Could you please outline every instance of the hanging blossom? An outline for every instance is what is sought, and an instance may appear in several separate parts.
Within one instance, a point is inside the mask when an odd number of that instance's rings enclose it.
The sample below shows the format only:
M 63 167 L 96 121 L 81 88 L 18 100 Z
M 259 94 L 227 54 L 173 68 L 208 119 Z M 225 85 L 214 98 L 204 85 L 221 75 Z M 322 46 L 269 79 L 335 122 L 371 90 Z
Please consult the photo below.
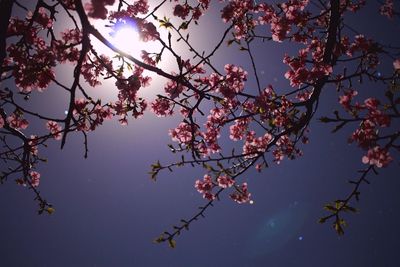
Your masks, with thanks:
M 212 179 L 210 175 L 206 174 L 205 176 L 204 174 L 203 180 L 196 180 L 195 185 L 195 187 L 199 193 L 203 194 L 203 198 L 210 200 L 214 200 L 215 198 L 215 194 L 212 193 L 212 190 L 214 186 Z
M 31 185 L 34 187 L 38 187 L 40 182 L 40 177 L 41 177 L 40 173 L 36 172 L 37 171 L 34 171 L 30 172 L 31 181 Z
M 248 192 L 248 188 L 247 183 L 243 183 L 237 190 L 235 193 L 230 194 L 231 199 L 240 204 L 249 202 L 252 203 L 251 198 L 250 200 L 251 193 Z
M 380 146 L 375 146 L 375 147 L 368 150 L 367 155 L 366 155 L 362 157 L 362 161 L 365 165 L 366 164 L 374 165 L 379 168 L 386 167 L 393 159 L 387 150 L 379 147 Z

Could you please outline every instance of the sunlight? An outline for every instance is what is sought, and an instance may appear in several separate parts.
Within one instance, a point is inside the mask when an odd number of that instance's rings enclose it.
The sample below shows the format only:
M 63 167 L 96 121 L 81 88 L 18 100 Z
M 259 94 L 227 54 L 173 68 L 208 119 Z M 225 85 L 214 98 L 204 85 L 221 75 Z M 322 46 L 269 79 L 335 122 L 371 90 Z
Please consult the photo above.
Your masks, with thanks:
M 143 62 L 141 55 L 143 50 L 152 55 L 161 53 L 163 46 L 161 42 L 154 40 L 150 40 L 146 41 L 142 40 L 140 30 L 134 20 L 127 19 L 123 19 L 116 21 L 97 19 L 89 19 L 98 32 L 103 36 L 114 46 L 120 50 L 128 54 L 137 60 Z M 132 67 L 136 66 L 132 61 L 126 58 L 122 59 L 109 47 L 93 36 L 91 36 L 91 43 L 93 47 L 99 55 L 104 55 L 111 59 L 113 64 L 114 69 L 119 69 L 121 65 L 125 64 L 122 72 L 123 76 L 128 77 L 132 74 Z M 144 87 L 139 91 L 138 95 L 149 99 L 153 98 L 162 91 L 163 86 L 166 81 L 162 78 L 150 71 L 146 70 L 142 73 L 152 79 L 150 87 Z M 108 90 L 96 91 L 103 97 L 109 97 L 110 101 L 114 99 L 118 92 L 115 86 L 115 79 L 105 79 L 101 81 L 103 87 Z M 176 61 L 171 53 L 164 52 L 161 61 L 157 63 L 157 67 L 168 73 L 174 70 Z M 159 23 L 150 16 L 146 21 L 151 22 L 156 26 L 162 40 L 167 40 L 169 31 L 164 28 L 158 27 Z M 117 0 L 114 5 L 108 11 L 117 10 L 118 6 Z M 161 7 L 158 12 L 164 12 Z
M 136 25 L 132 22 L 123 21 L 116 25 L 110 25 L 110 22 L 106 20 L 92 20 L 93 26 L 113 45 L 117 48 L 128 54 L 139 61 L 143 61 L 141 57 L 142 51 L 143 49 L 149 53 L 159 53 L 163 47 L 159 41 L 150 41 L 144 42 L 140 37 L 140 33 Z M 158 94 L 163 86 L 164 80 L 159 78 L 150 71 L 144 71 L 144 75 L 152 77 L 151 88 L 143 88 L 139 92 L 140 97 L 153 97 Z M 107 56 L 112 60 L 114 68 L 117 69 L 121 66 L 122 61 L 115 56 L 118 54 L 95 38 L 91 38 L 91 41 L 94 48 L 99 55 L 103 54 Z M 102 81 L 101 80 L 103 86 L 110 89 L 101 93 L 102 97 L 109 96 L 111 101 L 111 99 L 116 96 L 117 92 L 115 85 L 115 80 L 111 79 L 107 79 Z M 174 61 L 170 59 L 170 55 L 164 53 L 163 60 L 157 64 L 157 67 L 169 72 L 168 69 L 172 67 Z M 125 66 L 123 70 L 123 75 L 128 78 L 132 73 L 132 69 Z M 166 38 L 168 32 L 160 28 L 158 28 L 161 38 L 167 39 Z M 125 62 L 132 63 L 129 59 Z
M 114 32 L 110 33 L 110 39 L 111 43 L 124 52 L 127 53 L 136 58 L 140 57 L 141 50 L 143 50 L 144 43 L 140 40 L 139 32 L 136 27 L 133 25 L 126 23 L 116 28 Z

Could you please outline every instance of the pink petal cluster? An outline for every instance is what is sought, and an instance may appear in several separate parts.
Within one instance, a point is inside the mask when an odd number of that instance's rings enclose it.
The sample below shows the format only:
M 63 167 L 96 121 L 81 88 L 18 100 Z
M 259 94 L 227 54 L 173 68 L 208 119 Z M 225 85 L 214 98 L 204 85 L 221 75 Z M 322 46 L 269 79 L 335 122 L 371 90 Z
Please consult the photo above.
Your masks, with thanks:
M 250 199 L 251 193 L 248 192 L 248 190 L 247 183 L 243 183 L 234 193 L 230 194 L 231 199 L 240 204 L 249 202 L 251 201 Z
M 394 15 L 394 7 L 393 0 L 385 0 L 385 1 L 381 7 L 380 8 L 380 13 L 385 16 L 389 18 L 390 19 L 392 19 Z
M 25 129 L 29 126 L 29 122 L 20 115 L 17 115 L 16 113 L 12 113 L 7 119 L 7 121 L 10 127 L 17 129 Z M 4 122 L 3 123 L 4 125 Z
M 52 135 L 54 139 L 59 140 L 60 140 L 62 136 L 61 131 L 62 133 L 62 129 L 61 126 L 59 126 L 57 122 L 52 121 L 48 121 L 46 124 L 46 128 L 49 130 Z
M 106 5 L 113 5 L 115 1 L 116 0 L 91 0 L 91 2 L 85 4 L 85 8 L 88 13 L 88 16 L 93 18 L 102 19 L 106 19 L 108 11 L 107 10 Z
M 151 104 L 151 110 L 159 117 L 164 117 L 169 116 L 173 114 L 173 107 L 171 103 L 172 102 L 167 99 L 163 98 L 156 98 Z
M 376 146 L 368 150 L 367 155 L 366 155 L 362 157 L 362 161 L 365 165 L 366 164 L 374 165 L 379 168 L 386 167 L 393 159 L 387 150 L 379 147 L 380 146 Z
M 193 131 L 196 135 L 197 133 L 197 129 L 196 127 L 184 122 L 181 122 L 175 129 L 171 129 L 169 132 L 170 135 L 173 141 L 188 145 L 192 140 L 193 135 L 192 133 Z
M 229 129 L 230 129 L 230 133 L 229 137 L 234 141 L 242 140 L 244 136 L 246 131 L 247 131 L 250 120 L 251 119 L 246 118 L 244 119 L 239 119 L 235 120 L 235 124 L 231 125 Z
M 376 125 L 372 121 L 368 120 L 364 120 L 360 125 L 359 128 L 354 131 L 351 136 L 349 140 L 349 142 L 357 142 L 359 146 L 365 149 L 369 148 L 370 146 L 375 144 L 377 136 Z
M 352 99 L 359 93 L 355 90 L 352 89 L 345 91 L 344 95 L 340 96 L 339 97 L 339 102 L 346 110 L 350 110 L 350 106 Z
M 40 173 L 39 173 L 35 171 L 31 171 L 29 174 L 31 178 L 31 183 L 32 187 L 38 187 L 40 182 L 40 175 L 41 177 Z
M 257 137 L 255 131 L 248 131 L 246 135 L 245 144 L 244 142 L 243 149 L 243 153 L 246 154 L 246 158 L 251 158 L 256 156 L 261 153 L 265 152 L 269 144 L 273 138 L 271 134 L 267 133 L 266 132 L 263 136 Z
M 31 135 L 30 138 L 29 142 L 28 140 L 29 149 L 31 154 L 37 156 L 38 154 L 38 137 L 35 135 Z
M 204 174 L 203 180 L 196 180 L 195 185 L 195 187 L 199 193 L 203 194 L 203 198 L 210 200 L 214 200 L 215 199 L 215 195 L 212 192 L 214 185 L 212 181 L 212 179 L 210 175 L 206 174 L 205 176 Z
M 225 175 L 220 175 L 219 177 L 218 175 L 217 182 L 219 187 L 224 188 L 232 187 L 234 185 L 235 181 L 229 177 Z

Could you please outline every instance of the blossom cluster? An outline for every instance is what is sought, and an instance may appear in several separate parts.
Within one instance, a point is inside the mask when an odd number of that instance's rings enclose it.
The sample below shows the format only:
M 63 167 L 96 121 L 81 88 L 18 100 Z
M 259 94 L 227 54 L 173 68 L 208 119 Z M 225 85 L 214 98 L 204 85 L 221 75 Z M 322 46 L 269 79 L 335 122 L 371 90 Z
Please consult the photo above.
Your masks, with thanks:
M 384 128 L 388 128 L 391 123 L 391 118 L 384 109 L 384 107 L 378 99 L 372 97 L 365 99 L 363 103 L 353 102 L 354 97 L 359 94 L 356 90 L 352 89 L 345 92 L 345 94 L 339 97 L 339 103 L 352 115 L 359 118 L 359 114 L 363 113 L 365 114 L 358 127 L 351 135 L 348 142 L 355 142 L 363 149 L 367 151 L 366 154 L 362 158 L 362 163 L 373 165 L 379 168 L 387 166 L 393 159 L 389 153 L 388 149 L 380 146 L 378 142 L 380 133 Z

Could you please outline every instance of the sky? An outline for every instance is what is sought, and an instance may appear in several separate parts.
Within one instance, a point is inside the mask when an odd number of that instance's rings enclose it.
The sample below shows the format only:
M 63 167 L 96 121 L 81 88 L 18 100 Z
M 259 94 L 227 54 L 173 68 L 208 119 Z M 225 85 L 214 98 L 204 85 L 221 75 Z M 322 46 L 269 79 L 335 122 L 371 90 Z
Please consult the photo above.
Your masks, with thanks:
M 157 118 L 148 111 L 142 119 L 131 121 L 128 126 L 122 127 L 115 121 L 108 122 L 94 132 L 89 133 L 89 157 L 84 159 L 83 139 L 80 134 L 69 135 L 66 147 L 61 151 L 59 142 L 50 142 L 49 147 L 40 151 L 50 160 L 38 168 L 42 176 L 40 191 L 57 209 L 51 216 L 37 214 L 37 206 L 32 193 L 10 181 L 0 186 L 0 266 L 227 266 L 234 267 L 333 266 L 381 266 L 394 267 L 400 265 L 398 250 L 400 246 L 400 217 L 398 213 L 400 205 L 398 190 L 400 186 L 398 161 L 388 168 L 382 169 L 378 176 L 370 177 L 371 185 L 362 185 L 360 202 L 355 205 L 361 212 L 346 216 L 349 226 L 345 228 L 345 235 L 339 237 L 328 223 L 320 225 L 316 221 L 325 214 L 322 205 L 348 194 L 353 188 L 346 181 L 357 177 L 357 171 L 363 167 L 361 161 L 362 151 L 354 145 L 347 144 L 350 128 L 335 134 L 330 133 L 332 128 L 315 121 L 311 124 L 310 144 L 302 147 L 304 156 L 293 161 L 285 160 L 279 165 L 273 165 L 261 173 L 251 170 L 243 175 L 243 181 L 248 181 L 254 205 L 239 205 L 230 200 L 226 194 L 206 213 L 206 217 L 195 222 L 176 239 L 177 247 L 173 250 L 165 244 L 153 244 L 153 240 L 165 230 L 169 230 L 183 218 L 190 218 L 205 201 L 194 187 L 195 180 L 203 176 L 203 170 L 188 167 L 160 174 L 156 183 L 149 178 L 150 165 L 159 159 L 161 163 L 171 162 L 175 159 L 166 145 L 171 142 L 167 131 L 178 123 L 179 117 Z M 286 70 L 281 61 L 283 53 L 294 53 L 294 47 L 283 47 L 275 43 L 255 44 L 262 83 L 270 82 L 282 87 L 288 85 L 281 74 Z M 373 6 L 359 17 L 349 18 L 362 31 L 394 43 L 400 28 L 398 19 L 382 30 L 385 20 L 379 17 L 371 24 L 369 20 Z M 45 92 L 46 106 L 41 95 L 32 97 L 31 108 L 62 115 L 67 101 L 61 93 L 50 88 Z M 209 18 L 196 35 L 192 35 L 198 46 L 207 45 L 202 39 L 212 40 L 225 26 Z M 249 66 L 245 56 L 233 48 L 224 49 L 215 56 L 215 65 L 222 67 L 226 62 Z M 330 114 L 337 104 L 337 94 L 331 87 L 323 92 L 317 117 Z M 106 82 L 102 89 L 108 98 L 113 85 Z M 209 17 L 217 16 L 219 11 L 215 6 Z M 154 80 L 156 85 L 163 82 Z M 32 125 L 39 128 L 43 125 Z

